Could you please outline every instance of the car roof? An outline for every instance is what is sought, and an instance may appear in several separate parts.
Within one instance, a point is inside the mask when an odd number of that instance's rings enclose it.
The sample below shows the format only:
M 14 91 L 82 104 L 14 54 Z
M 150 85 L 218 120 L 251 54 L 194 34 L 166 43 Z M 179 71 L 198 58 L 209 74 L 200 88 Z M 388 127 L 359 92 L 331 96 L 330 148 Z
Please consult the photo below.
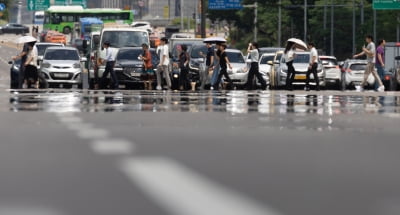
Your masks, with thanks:
M 320 56 L 320 58 L 329 59 L 336 59 L 336 57 L 334 56 Z
M 276 53 L 265 53 L 261 55 L 261 57 L 268 56 L 275 56 Z
M 57 43 L 45 42 L 38 42 L 34 44 L 37 45 L 50 45 L 59 46 L 63 46 L 65 45 L 61 43 Z
M 228 52 L 241 53 L 242 55 L 242 52 L 238 49 L 230 49 L 228 48 L 224 51 Z
M 56 46 L 51 46 L 53 47 L 49 47 L 45 50 L 54 50 L 52 49 L 58 50 L 56 49 L 65 50 L 78 50 L 74 47 L 70 47 Z

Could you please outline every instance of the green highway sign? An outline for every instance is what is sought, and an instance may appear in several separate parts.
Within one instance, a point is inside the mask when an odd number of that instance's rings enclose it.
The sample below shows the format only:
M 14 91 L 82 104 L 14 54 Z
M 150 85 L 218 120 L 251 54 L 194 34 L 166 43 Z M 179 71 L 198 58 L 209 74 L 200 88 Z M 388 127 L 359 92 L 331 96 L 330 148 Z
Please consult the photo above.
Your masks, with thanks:
M 28 10 L 32 11 L 35 10 L 45 10 L 49 8 L 50 4 L 50 0 L 27 0 L 27 6 Z
M 87 6 L 87 0 L 55 0 L 54 3 L 54 5 L 79 5 L 84 7 L 85 9 Z
M 378 10 L 400 10 L 400 0 L 374 0 L 373 3 L 373 9 Z

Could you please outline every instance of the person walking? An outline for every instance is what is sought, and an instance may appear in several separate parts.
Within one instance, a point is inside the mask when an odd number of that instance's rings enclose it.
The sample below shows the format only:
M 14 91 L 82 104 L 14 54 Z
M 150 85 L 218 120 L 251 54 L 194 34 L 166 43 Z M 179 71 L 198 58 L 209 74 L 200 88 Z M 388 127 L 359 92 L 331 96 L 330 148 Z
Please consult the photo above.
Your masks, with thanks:
M 206 43 L 207 50 L 207 54 L 205 56 L 202 52 L 201 55 L 206 58 L 206 65 L 201 75 L 201 84 L 200 89 L 203 90 L 208 79 L 209 73 L 209 72 L 214 69 L 214 62 L 215 56 L 214 58 L 215 53 L 214 48 L 211 43 Z
M 318 91 L 320 90 L 318 74 L 317 75 L 318 59 L 318 53 L 313 42 L 309 42 L 308 47 L 310 50 L 310 60 L 308 70 L 306 74 L 306 84 L 305 89 L 306 91 L 310 91 L 310 87 L 309 85 L 310 79 L 310 75 L 312 72 L 316 85 L 316 90 Z
M 360 53 L 353 56 L 353 58 L 357 58 L 361 56 L 366 55 L 367 57 L 367 66 L 364 73 L 364 77 L 363 80 L 359 86 L 356 86 L 356 90 L 359 91 L 363 91 L 365 85 L 370 74 L 372 74 L 377 82 L 379 86 L 377 90 L 381 92 L 383 92 L 385 88 L 382 82 L 374 68 L 375 66 L 376 59 L 375 55 L 376 49 L 375 45 L 373 41 L 373 37 L 371 35 L 367 35 L 365 39 L 367 46 L 364 45 L 362 49 L 363 51 Z
M 154 74 L 152 60 L 152 56 L 149 50 L 149 46 L 148 45 L 144 43 L 143 45 L 142 43 L 143 55 L 140 56 L 140 58 L 143 62 L 143 66 L 144 66 L 143 72 L 141 76 L 143 83 L 144 81 L 144 86 L 145 90 L 152 90 L 152 82 L 154 78 Z
M 221 51 L 220 50 L 221 43 L 216 43 L 216 52 L 214 52 L 214 66 L 213 73 L 211 79 L 211 85 L 210 89 L 213 90 L 214 90 L 214 85 L 216 84 L 220 71 L 220 63 L 219 63 Z
M 162 39 L 161 37 L 160 45 L 157 50 L 157 51 L 159 54 L 160 62 L 157 68 L 157 73 L 156 71 L 157 79 L 157 90 L 162 90 L 162 79 L 161 74 L 163 71 L 164 77 L 167 83 L 168 89 L 171 89 L 171 80 L 169 74 L 169 65 L 170 63 L 169 56 L 168 39 L 164 37 Z
M 23 88 L 24 81 L 25 75 L 25 63 L 27 59 L 27 55 L 29 51 L 29 47 L 28 43 L 25 43 L 21 52 L 16 56 L 12 57 L 12 60 L 15 61 L 18 59 L 21 59 L 19 71 L 18 80 L 18 88 L 21 89 Z
M 288 42 L 284 51 L 284 57 L 288 70 L 287 69 L 286 88 L 288 90 L 293 90 L 293 84 L 292 86 L 296 73 L 295 75 L 295 70 L 293 64 L 293 63 L 295 56 L 294 49 L 295 51 L 295 44 L 292 42 Z
M 106 61 L 106 65 L 105 70 L 103 74 L 100 83 L 101 81 L 101 88 L 104 89 L 106 88 L 107 84 L 107 78 L 108 74 L 110 74 L 112 81 L 112 87 L 110 83 L 110 88 L 114 89 L 118 89 L 119 83 L 115 72 L 113 68 L 114 68 L 115 62 L 115 56 L 116 54 L 114 48 L 110 47 L 110 45 L 111 45 L 109 41 L 105 41 L 103 45 L 103 47 L 106 51 L 106 55 L 104 60 Z
M 181 44 L 181 52 L 179 56 L 179 66 L 180 70 L 179 83 L 179 89 L 182 90 L 187 90 L 189 85 L 189 79 L 188 74 L 189 76 L 189 70 L 188 66 L 190 58 L 188 53 L 187 52 L 187 47 L 184 43 L 182 46 Z
M 222 76 L 224 76 L 226 80 L 229 84 L 230 85 L 232 86 L 232 80 L 231 80 L 227 71 L 227 67 L 228 65 L 231 70 L 232 68 L 232 67 L 228 58 L 225 51 L 227 46 L 224 44 L 222 44 L 219 48 L 220 52 L 219 61 L 220 67 L 221 69 L 216 82 L 213 87 L 214 87 L 215 90 L 218 90 L 220 82 L 221 82 Z
M 27 59 L 24 65 L 25 67 L 24 85 L 28 88 L 33 88 L 38 89 L 39 87 L 39 80 L 37 66 L 37 60 L 38 56 L 37 49 L 34 49 L 35 42 L 30 42 L 32 43 L 28 43 L 28 48 Z
M 378 75 L 381 81 L 384 79 L 385 71 L 385 49 L 386 41 L 383 39 L 382 39 L 377 42 L 378 46 L 376 50 L 376 60 L 375 67 L 376 65 Z M 376 79 L 375 84 L 375 89 L 377 90 L 379 87 L 379 83 Z
M 254 76 L 256 76 L 258 80 L 261 85 L 262 90 L 265 90 L 267 85 L 264 79 L 259 71 L 259 58 L 258 43 L 254 42 L 249 44 L 247 51 L 250 56 L 251 66 L 250 64 L 250 69 L 248 75 L 247 83 L 244 85 L 246 85 L 246 89 L 251 90 L 253 90 Z

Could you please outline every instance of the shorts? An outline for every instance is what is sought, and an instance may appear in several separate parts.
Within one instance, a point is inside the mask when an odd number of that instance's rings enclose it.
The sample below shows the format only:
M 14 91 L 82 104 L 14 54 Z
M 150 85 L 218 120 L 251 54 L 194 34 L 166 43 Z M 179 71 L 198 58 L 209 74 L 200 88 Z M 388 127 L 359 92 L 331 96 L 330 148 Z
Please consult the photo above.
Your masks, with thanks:
M 153 69 L 146 69 L 148 70 L 143 70 L 143 73 L 141 75 L 141 80 L 144 81 L 151 81 L 155 79 L 154 73 Z

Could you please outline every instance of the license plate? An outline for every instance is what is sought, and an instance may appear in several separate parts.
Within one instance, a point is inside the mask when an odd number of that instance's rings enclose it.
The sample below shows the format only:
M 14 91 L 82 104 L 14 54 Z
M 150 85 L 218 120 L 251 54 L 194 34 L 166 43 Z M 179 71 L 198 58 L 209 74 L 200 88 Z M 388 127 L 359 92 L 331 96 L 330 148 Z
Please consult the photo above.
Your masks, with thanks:
M 295 78 L 295 80 L 306 80 L 306 76 L 304 75 L 296 75 Z
M 142 76 L 141 75 L 141 73 L 139 73 L 131 72 L 131 76 L 138 77 Z
M 68 78 L 69 76 L 69 74 L 65 74 L 63 73 L 59 74 L 55 73 L 54 76 L 54 77 L 61 78 Z

